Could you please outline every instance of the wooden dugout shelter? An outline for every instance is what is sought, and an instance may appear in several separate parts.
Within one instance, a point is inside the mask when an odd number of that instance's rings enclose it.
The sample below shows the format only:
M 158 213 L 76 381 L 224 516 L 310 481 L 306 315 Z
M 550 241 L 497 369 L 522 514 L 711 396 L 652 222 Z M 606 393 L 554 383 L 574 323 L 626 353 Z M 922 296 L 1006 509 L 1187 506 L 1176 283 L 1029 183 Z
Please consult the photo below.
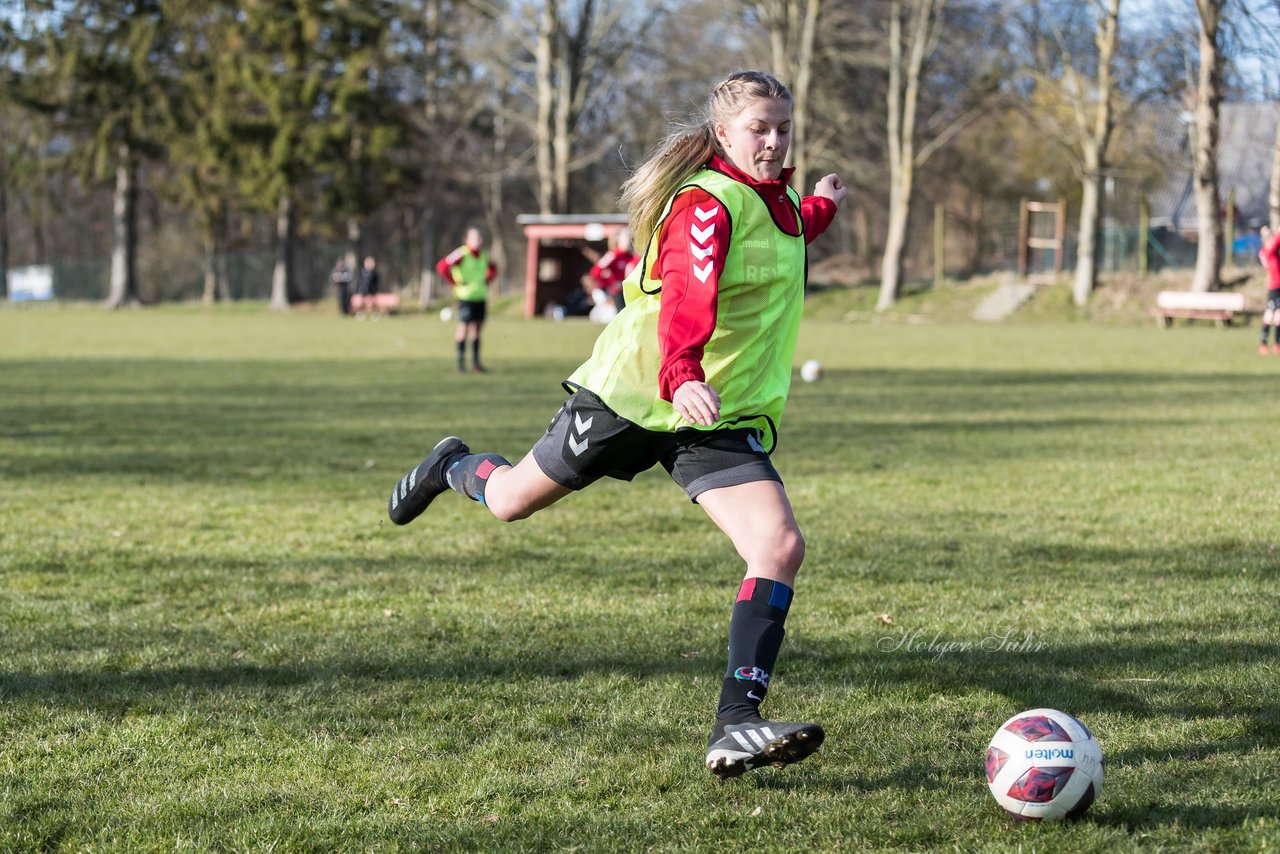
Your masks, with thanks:
M 595 259 L 607 251 L 609 238 L 628 226 L 628 217 L 623 214 L 591 214 L 535 215 L 517 215 L 516 221 L 522 228 L 527 241 L 526 260 L 524 315 L 528 318 L 539 316 L 551 303 L 564 304 L 572 291 L 581 287 L 581 279 L 590 269 Z

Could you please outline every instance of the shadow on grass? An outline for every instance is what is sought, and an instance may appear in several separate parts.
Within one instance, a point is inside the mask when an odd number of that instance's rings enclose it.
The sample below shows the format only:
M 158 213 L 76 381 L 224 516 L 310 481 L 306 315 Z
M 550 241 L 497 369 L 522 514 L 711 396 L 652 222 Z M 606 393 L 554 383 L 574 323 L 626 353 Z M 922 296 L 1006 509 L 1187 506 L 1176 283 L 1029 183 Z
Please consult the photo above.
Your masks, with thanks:
M 67 360 L 6 364 L 6 405 L 0 413 L 0 440 L 17 443 L 5 462 L 7 479 L 63 477 L 73 468 L 77 477 L 120 475 L 150 481 L 250 482 L 269 476 L 302 477 L 350 460 L 353 447 L 410 458 L 442 436 L 456 431 L 507 451 L 528 449 L 564 399 L 553 366 L 534 360 L 481 380 L 442 371 L 429 373 L 415 360 L 380 365 L 375 384 L 365 363 L 147 360 Z M 1075 454 L 1095 437 L 1118 427 L 1176 429 L 1215 424 L 1221 403 L 1262 398 L 1272 392 L 1273 378 L 1264 375 L 1113 372 L 906 369 L 832 372 L 830 380 L 794 396 L 783 441 L 788 450 L 803 446 L 806 456 L 825 455 L 853 437 L 870 451 L 915 435 L 926 438 L 943 433 L 1064 434 L 1070 441 L 964 442 L 947 450 L 949 458 L 979 461 L 1023 453 L 1040 457 Z M 1173 401 L 1188 408 L 1181 413 L 1148 414 L 1148 405 Z M 883 413 L 898 413 L 903 420 L 883 420 Z

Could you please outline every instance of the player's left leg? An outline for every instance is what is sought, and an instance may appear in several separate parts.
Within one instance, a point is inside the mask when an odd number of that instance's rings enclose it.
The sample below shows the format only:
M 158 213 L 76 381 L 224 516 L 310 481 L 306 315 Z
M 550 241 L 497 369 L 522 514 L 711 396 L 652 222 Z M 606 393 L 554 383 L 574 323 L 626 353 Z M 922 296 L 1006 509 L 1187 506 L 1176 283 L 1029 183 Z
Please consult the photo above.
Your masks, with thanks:
M 804 557 L 804 540 L 781 482 L 761 480 L 701 492 L 696 501 L 731 541 L 747 564 L 745 577 L 738 591 L 730 623 L 728 664 L 706 759 L 707 769 L 721 778 L 732 777 L 766 764 L 781 767 L 804 759 L 818 749 L 826 734 L 818 724 L 775 722 L 762 719 L 761 710 L 785 633 L 784 625 L 792 599 L 794 580 Z
M 487 372 L 487 369 L 482 365 L 480 357 L 481 341 L 481 334 L 483 326 L 483 321 L 479 321 L 470 325 L 469 335 L 471 342 L 473 371 L 480 373 Z

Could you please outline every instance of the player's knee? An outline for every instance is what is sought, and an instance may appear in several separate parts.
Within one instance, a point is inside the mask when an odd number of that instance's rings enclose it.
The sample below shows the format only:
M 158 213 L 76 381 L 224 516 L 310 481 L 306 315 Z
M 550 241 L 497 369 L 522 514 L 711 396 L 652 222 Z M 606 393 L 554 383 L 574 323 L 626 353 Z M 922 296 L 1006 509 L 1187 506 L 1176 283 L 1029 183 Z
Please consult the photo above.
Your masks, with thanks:
M 793 573 L 797 572 L 804 560 L 806 545 L 803 535 L 796 527 L 783 532 L 779 546 L 779 557 L 781 564 Z
M 491 497 L 486 496 L 486 506 L 493 516 L 502 522 L 513 522 L 527 517 L 528 513 L 524 513 L 518 505 L 495 496 Z
M 802 564 L 805 552 L 805 542 L 802 533 L 795 527 L 781 529 L 756 543 L 750 554 L 746 555 L 748 564 L 772 569 L 780 572 L 785 576 L 793 576 Z
M 522 500 L 517 496 L 512 496 L 501 490 L 493 490 L 485 494 L 485 505 L 494 517 L 503 522 L 513 522 L 527 518 L 532 514 L 533 510 L 528 503 Z

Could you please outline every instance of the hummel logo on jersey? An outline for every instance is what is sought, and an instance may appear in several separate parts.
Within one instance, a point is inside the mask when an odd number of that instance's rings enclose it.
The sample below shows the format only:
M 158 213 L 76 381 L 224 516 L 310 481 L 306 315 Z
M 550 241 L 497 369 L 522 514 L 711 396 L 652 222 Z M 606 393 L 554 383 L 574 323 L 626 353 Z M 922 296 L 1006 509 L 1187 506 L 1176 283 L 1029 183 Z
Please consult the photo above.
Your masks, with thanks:
M 719 206 L 715 206 L 709 209 L 705 210 L 700 207 L 695 205 L 694 212 L 697 217 L 700 221 L 705 222 L 719 212 Z
M 715 245 L 706 245 L 714 233 L 716 224 L 713 222 L 704 228 L 700 228 L 695 224 L 690 224 L 690 252 L 697 261 L 705 262 L 700 267 L 697 263 L 692 266 L 693 275 L 701 282 L 705 284 L 713 269 L 713 262 L 712 257 L 715 251 Z M 697 219 L 704 223 L 719 213 L 721 207 L 717 205 L 705 210 L 695 204 L 694 213 Z
M 714 253 L 714 247 L 710 247 L 702 248 L 691 242 L 689 245 L 691 254 L 698 260 L 701 261 L 706 259 Z

